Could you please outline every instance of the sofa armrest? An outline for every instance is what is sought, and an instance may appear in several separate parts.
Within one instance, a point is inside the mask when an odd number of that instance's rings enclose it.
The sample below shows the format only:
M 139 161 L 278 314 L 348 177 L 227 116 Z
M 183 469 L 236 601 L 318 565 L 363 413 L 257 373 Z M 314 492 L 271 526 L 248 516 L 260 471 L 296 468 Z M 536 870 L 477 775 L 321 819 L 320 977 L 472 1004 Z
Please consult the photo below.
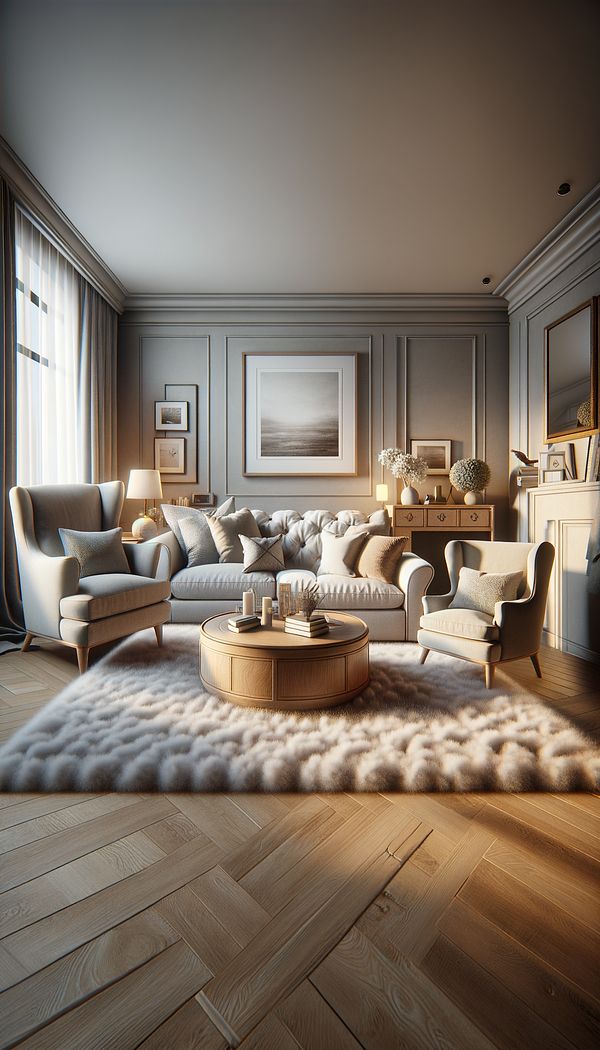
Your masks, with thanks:
M 19 575 L 26 630 L 34 634 L 45 635 L 54 638 L 60 638 L 60 603 L 63 597 L 77 594 L 79 586 L 80 566 L 76 558 L 68 556 L 60 557 L 48 556 L 29 542 L 26 551 L 19 551 Z
M 161 548 L 158 543 L 143 542 L 138 544 L 134 543 L 125 543 L 123 546 L 128 563 L 132 573 L 138 575 L 149 578 L 156 578 L 157 571 L 161 552 Z
M 184 560 L 178 540 L 172 531 L 168 530 L 145 542 L 142 546 L 158 545 L 160 550 L 158 566 L 156 573 L 156 578 L 162 580 L 169 580 L 177 572 L 184 567 Z
M 400 562 L 397 579 L 397 585 L 405 595 L 404 606 L 406 617 L 406 640 L 416 640 L 420 619 L 423 610 L 422 600 L 433 578 L 434 572 L 433 567 L 425 560 L 412 553 L 404 553 Z

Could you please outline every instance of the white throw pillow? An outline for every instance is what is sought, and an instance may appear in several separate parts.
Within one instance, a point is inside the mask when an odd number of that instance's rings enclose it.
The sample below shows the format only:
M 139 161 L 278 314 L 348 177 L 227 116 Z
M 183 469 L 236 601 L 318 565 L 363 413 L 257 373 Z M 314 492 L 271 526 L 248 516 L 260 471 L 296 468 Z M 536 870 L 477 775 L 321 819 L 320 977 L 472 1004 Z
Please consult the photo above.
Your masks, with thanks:
M 352 577 L 356 576 L 355 565 L 359 554 L 368 536 L 367 531 L 354 535 L 336 536 L 332 533 L 326 531 L 322 532 L 322 551 L 320 565 L 317 572 L 317 576 L 326 575 L 340 575 Z
M 516 599 L 523 574 L 519 572 L 502 574 L 496 573 L 483 573 L 478 570 L 463 566 L 460 570 L 457 591 L 448 608 L 455 609 L 472 609 L 493 616 L 495 611 L 495 603 L 501 601 L 512 601 Z

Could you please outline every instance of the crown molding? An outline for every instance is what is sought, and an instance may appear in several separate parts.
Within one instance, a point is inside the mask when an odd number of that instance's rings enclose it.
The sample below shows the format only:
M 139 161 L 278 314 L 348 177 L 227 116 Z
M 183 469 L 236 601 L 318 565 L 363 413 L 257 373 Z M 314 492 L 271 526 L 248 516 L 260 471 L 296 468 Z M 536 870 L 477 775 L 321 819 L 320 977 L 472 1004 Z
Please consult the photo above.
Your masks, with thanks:
M 599 182 L 497 286 L 494 291 L 495 295 L 502 296 L 507 300 L 509 313 L 513 312 L 600 240 L 600 184 Z
M 4 139 L 0 135 L 0 171 L 6 179 L 20 207 L 56 245 L 78 271 L 110 304 L 118 313 L 122 313 L 127 293 L 126 289 L 82 235 Z
M 427 293 L 411 294 L 291 294 L 216 294 L 190 293 L 184 294 L 132 293 L 125 298 L 125 311 L 153 310 L 208 313 L 234 311 L 250 312 L 255 311 L 292 311 L 357 312 L 398 313 L 413 311 L 463 312 L 467 311 L 502 312 L 506 311 L 506 301 L 494 294 L 431 294 Z

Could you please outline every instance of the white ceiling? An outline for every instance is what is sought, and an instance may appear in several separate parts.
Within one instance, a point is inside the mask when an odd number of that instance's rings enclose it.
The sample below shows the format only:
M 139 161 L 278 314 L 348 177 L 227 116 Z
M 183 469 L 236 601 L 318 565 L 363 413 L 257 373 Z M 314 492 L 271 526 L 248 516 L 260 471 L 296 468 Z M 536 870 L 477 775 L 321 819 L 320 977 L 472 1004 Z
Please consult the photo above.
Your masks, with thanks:
M 473 292 L 491 290 L 600 178 L 600 82 L 597 53 L 600 25 L 599 0 L 385 0 L 0 0 L 0 132 L 130 292 Z M 572 194 L 559 198 L 555 190 L 562 181 L 572 182 Z M 489 290 L 480 285 L 484 274 L 493 276 Z

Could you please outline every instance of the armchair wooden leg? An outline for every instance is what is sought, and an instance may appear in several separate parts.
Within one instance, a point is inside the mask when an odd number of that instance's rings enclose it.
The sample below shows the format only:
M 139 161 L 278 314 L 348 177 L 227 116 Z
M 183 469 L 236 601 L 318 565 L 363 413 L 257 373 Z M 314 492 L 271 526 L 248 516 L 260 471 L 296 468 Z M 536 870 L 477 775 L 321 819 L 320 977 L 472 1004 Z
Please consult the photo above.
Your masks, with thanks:
M 537 676 L 538 678 L 542 678 L 541 666 L 540 665 L 538 652 L 534 654 L 532 654 L 530 658 Z
M 79 673 L 83 674 L 87 671 L 88 665 L 89 647 L 83 646 L 77 646 L 76 648 Z
M 163 624 L 154 626 L 155 635 L 156 633 L 157 644 L 159 647 L 162 646 L 163 636 Z
M 31 632 L 27 632 L 24 641 L 22 645 L 21 652 L 26 652 L 28 651 L 34 636 Z
M 485 663 L 485 684 L 487 689 L 491 689 L 493 685 L 495 669 L 495 665 L 490 663 Z
M 430 650 L 424 647 L 421 647 L 421 651 L 419 659 L 419 662 L 421 665 L 424 664 L 429 654 Z

